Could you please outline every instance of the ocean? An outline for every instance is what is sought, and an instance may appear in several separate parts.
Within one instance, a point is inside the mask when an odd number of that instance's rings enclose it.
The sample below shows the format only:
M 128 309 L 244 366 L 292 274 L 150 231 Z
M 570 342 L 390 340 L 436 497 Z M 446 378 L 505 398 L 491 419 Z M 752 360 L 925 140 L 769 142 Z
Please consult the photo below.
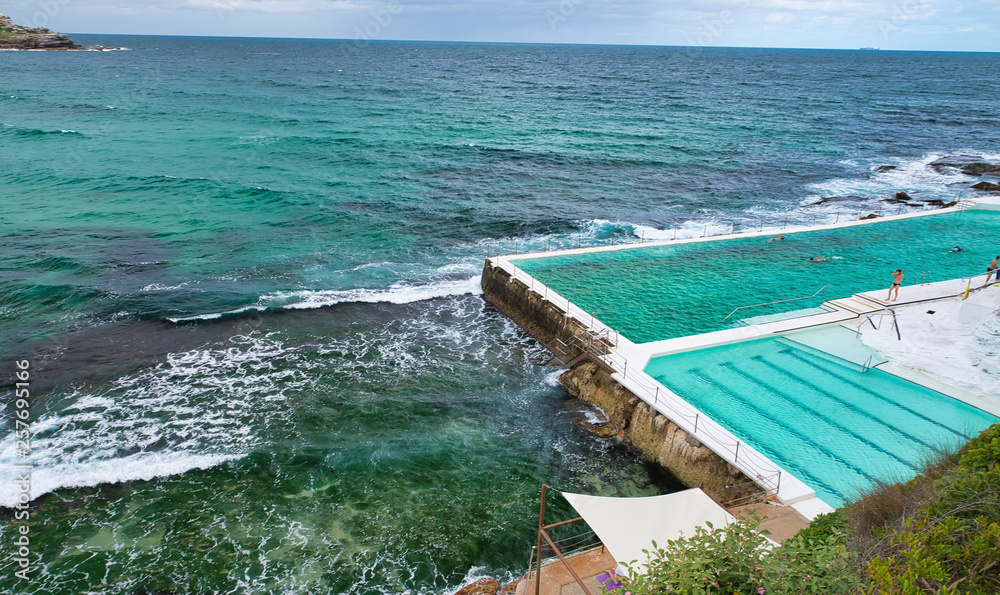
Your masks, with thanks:
M 126 46 L 111 52 L 0 52 L 0 343 L 8 386 L 0 413 L 0 590 L 37 593 L 445 593 L 481 575 L 507 580 L 524 573 L 535 535 L 539 487 L 609 496 L 654 495 L 682 487 L 618 443 L 588 435 L 578 422 L 599 417 L 561 390 L 543 348 L 482 300 L 478 277 L 487 255 L 830 222 L 857 213 L 918 211 L 926 202 L 975 197 L 972 176 L 928 164 L 957 154 L 1000 160 L 1000 54 L 983 54 L 110 36 L 75 36 L 78 43 Z M 11 578 L 17 568 L 17 465 L 30 465 L 30 583 Z M 15 361 L 28 364 L 30 448 L 20 450 L 16 438 Z M 569 508 L 553 496 L 550 519 L 569 518 Z M 913 198 L 908 205 L 884 202 L 902 190 Z

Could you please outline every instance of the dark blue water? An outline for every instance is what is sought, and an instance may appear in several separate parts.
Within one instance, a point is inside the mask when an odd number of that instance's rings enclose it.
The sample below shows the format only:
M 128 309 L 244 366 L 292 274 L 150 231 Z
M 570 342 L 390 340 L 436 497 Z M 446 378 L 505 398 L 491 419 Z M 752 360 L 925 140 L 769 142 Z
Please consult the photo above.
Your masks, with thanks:
M 594 439 L 572 423 L 585 415 L 553 381 L 541 348 L 481 300 L 477 278 L 487 251 L 520 251 L 708 233 L 738 227 L 831 221 L 842 211 L 917 210 L 924 201 L 969 197 L 975 178 L 928 163 L 956 153 L 999 158 L 1000 62 L 998 55 L 671 48 L 78 36 L 79 43 L 126 46 L 127 52 L 0 52 L 0 343 L 10 372 L 14 357 L 33 363 L 33 490 L 37 592 L 443 592 L 478 574 L 513 576 L 527 563 L 539 484 L 603 495 L 652 494 L 677 488 L 618 445 Z M 10 403 L 5 402 L 0 440 L 0 505 L 15 501 L 9 469 L 15 462 Z M 0 524 L 0 571 L 10 576 L 11 530 Z M 901 189 L 914 197 L 910 206 L 883 203 Z

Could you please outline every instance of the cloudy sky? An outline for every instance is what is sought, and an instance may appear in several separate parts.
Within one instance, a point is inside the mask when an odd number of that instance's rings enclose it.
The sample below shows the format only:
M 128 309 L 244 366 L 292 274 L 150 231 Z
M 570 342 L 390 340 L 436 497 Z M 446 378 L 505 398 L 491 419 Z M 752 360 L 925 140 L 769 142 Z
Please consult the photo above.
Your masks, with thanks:
M 890 50 L 1000 51 L 1000 0 L 475 0 L 0 0 L 0 11 L 18 22 L 71 33 L 194 35 L 432 40 L 817 48 L 856 48 L 874 46 Z

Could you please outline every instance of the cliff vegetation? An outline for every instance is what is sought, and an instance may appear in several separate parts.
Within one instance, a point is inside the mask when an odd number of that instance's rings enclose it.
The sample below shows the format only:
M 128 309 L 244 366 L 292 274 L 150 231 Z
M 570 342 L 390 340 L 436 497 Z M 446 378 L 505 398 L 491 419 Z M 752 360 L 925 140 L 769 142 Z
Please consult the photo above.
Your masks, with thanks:
M 633 593 L 745 594 L 770 595 L 809 593 L 903 595 L 980 595 L 1000 593 L 1000 423 L 987 429 L 956 453 L 943 452 L 925 464 L 922 474 L 907 482 L 880 484 L 833 513 L 818 518 L 807 529 L 770 550 L 756 531 L 758 520 L 752 514 L 725 528 L 714 528 L 651 550 L 646 575 L 633 571 L 625 578 L 626 590 Z

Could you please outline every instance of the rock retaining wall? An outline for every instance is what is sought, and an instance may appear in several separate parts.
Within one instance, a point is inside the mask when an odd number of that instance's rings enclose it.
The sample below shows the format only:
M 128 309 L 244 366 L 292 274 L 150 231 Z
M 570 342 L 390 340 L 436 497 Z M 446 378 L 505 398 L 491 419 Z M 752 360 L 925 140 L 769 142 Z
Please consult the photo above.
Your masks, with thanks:
M 657 412 L 618 382 L 604 369 L 592 362 L 584 362 L 577 365 L 560 376 L 560 381 L 570 394 L 604 411 L 609 418 L 607 423 L 587 428 L 600 436 L 611 436 L 617 434 L 629 445 L 647 459 L 660 465 L 688 487 L 700 487 L 720 501 L 729 502 L 758 497 L 763 501 L 764 491 L 734 467 L 676 424 Z M 586 328 L 550 302 L 504 270 L 487 262 L 481 279 L 485 299 L 543 344 L 550 345 L 557 339 L 571 345 L 573 337 L 586 338 Z

